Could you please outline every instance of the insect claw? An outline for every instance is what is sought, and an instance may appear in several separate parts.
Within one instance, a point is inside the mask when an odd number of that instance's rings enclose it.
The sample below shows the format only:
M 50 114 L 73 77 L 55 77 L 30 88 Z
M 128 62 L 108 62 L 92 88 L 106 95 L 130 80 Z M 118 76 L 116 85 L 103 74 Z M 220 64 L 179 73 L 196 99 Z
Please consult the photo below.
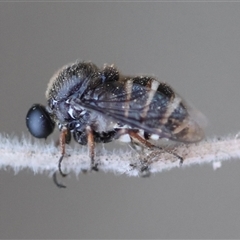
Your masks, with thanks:
M 140 176 L 145 178 L 146 177 L 150 177 L 150 173 L 151 175 L 150 171 L 149 166 L 145 165 L 143 165 L 140 170 Z
M 97 163 L 91 167 L 91 170 L 93 170 L 97 172 L 98 170 L 99 172 L 98 165 Z
M 56 174 L 57 176 L 57 172 L 54 172 L 53 177 L 53 181 L 55 185 L 59 188 L 66 188 L 66 186 L 58 182 L 57 178 Z
M 60 173 L 62 177 L 66 177 L 68 175 L 64 173 L 63 174 L 61 167 L 61 163 L 63 159 L 63 155 L 62 155 L 59 160 L 58 164 L 58 168 L 59 172 Z
M 155 146 L 157 148 L 168 153 L 173 155 L 174 156 L 179 159 L 179 164 L 181 167 L 184 161 L 184 159 L 182 157 L 175 153 L 170 150 L 164 149 L 163 147 Z
M 180 157 L 179 165 L 182 166 L 184 159 L 182 157 L 178 156 L 179 159 Z
M 58 182 L 57 177 L 57 172 L 58 171 L 54 172 L 53 177 L 53 181 L 55 185 L 59 188 L 66 188 L 66 186 L 61 183 Z M 61 163 L 63 159 L 63 155 L 62 155 L 59 160 L 58 163 L 58 170 L 60 174 L 62 177 L 66 177 L 68 175 L 64 173 L 63 173 L 61 169 Z
M 172 152 L 168 152 L 172 154 L 179 159 L 179 164 L 181 167 L 184 161 L 184 159 L 180 156 L 179 155 Z

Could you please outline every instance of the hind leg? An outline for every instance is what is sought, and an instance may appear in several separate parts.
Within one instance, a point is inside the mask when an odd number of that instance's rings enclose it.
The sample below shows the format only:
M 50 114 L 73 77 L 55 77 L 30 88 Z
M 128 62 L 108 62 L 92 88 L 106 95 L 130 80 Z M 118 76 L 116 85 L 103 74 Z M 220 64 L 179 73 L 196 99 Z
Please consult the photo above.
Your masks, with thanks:
M 150 135 L 145 133 L 141 135 L 139 130 L 131 129 L 122 129 L 120 130 L 121 134 L 127 134 L 130 138 L 130 147 L 137 151 L 139 155 L 139 164 L 134 164 L 131 166 L 136 167 L 137 167 L 141 176 L 145 177 L 150 175 L 150 166 L 152 162 L 152 156 L 156 156 L 156 152 L 152 151 L 155 149 L 156 150 L 160 150 L 164 152 L 168 152 L 168 153 L 173 155 L 177 158 L 179 159 L 180 165 L 183 163 L 183 158 L 170 150 L 166 149 L 162 147 L 156 146 L 149 141 L 148 140 Z

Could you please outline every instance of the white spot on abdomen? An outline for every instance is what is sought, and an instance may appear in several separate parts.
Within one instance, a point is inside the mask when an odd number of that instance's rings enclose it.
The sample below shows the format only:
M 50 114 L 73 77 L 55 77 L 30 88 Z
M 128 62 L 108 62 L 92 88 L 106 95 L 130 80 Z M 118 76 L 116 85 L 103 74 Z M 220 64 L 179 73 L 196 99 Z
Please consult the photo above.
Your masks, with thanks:
M 155 134 L 151 134 L 150 137 L 150 139 L 155 140 L 159 140 L 159 135 Z

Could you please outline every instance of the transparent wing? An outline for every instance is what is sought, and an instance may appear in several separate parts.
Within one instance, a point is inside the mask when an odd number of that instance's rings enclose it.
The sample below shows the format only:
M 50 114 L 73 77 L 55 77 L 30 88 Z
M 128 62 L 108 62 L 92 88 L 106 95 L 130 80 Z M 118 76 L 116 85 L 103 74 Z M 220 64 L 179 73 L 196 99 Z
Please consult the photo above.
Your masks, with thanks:
M 182 102 L 181 98 L 174 94 L 169 94 L 165 90 L 159 89 L 156 91 L 135 82 L 129 86 L 124 82 L 115 81 L 110 83 L 100 85 L 89 91 L 80 99 L 76 99 L 76 103 L 80 104 L 84 108 L 98 112 L 105 116 L 109 116 L 114 119 L 123 124 L 129 125 L 132 128 L 142 129 L 150 134 L 156 134 L 163 137 L 178 141 L 187 142 L 195 142 L 201 140 L 203 137 L 203 133 L 202 129 L 194 119 L 189 115 L 188 110 Z M 167 86 L 169 91 L 170 86 Z

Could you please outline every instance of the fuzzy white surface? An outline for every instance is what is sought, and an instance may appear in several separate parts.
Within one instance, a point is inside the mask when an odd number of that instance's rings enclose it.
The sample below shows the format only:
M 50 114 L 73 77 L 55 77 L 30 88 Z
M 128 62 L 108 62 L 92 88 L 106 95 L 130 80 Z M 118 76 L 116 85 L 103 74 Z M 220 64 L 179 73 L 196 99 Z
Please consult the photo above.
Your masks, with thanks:
M 25 168 L 29 168 L 35 173 L 40 173 L 47 172 L 51 174 L 58 169 L 58 162 L 60 155 L 60 149 L 55 146 L 53 142 L 49 143 L 43 143 L 37 140 L 33 142 L 29 139 L 25 137 L 19 138 L 15 137 L 11 137 L 5 134 L 0 134 L 0 169 L 11 167 L 16 173 Z M 183 157 L 184 161 L 182 168 L 195 164 L 201 164 L 212 163 L 215 169 L 221 167 L 221 162 L 227 160 L 235 158 L 240 158 L 240 139 L 233 137 L 228 137 L 226 138 L 205 140 L 196 144 L 181 144 L 171 150 L 175 153 Z M 140 154 L 133 150 L 120 150 L 117 146 L 113 151 L 108 151 L 103 148 L 96 150 L 96 159 L 99 163 L 99 170 L 106 172 L 110 171 L 119 174 L 126 174 L 130 176 L 139 176 L 140 160 Z M 77 175 L 84 170 L 89 171 L 90 169 L 90 162 L 87 149 L 88 148 L 77 145 L 74 147 L 67 147 L 66 151 L 67 155 L 63 160 L 62 165 L 62 169 L 67 172 L 73 172 Z M 179 159 L 172 154 L 162 151 L 153 150 L 153 151 L 146 153 L 145 157 L 148 161 L 150 169 L 150 172 L 155 173 L 172 169 L 173 168 L 179 167 Z

